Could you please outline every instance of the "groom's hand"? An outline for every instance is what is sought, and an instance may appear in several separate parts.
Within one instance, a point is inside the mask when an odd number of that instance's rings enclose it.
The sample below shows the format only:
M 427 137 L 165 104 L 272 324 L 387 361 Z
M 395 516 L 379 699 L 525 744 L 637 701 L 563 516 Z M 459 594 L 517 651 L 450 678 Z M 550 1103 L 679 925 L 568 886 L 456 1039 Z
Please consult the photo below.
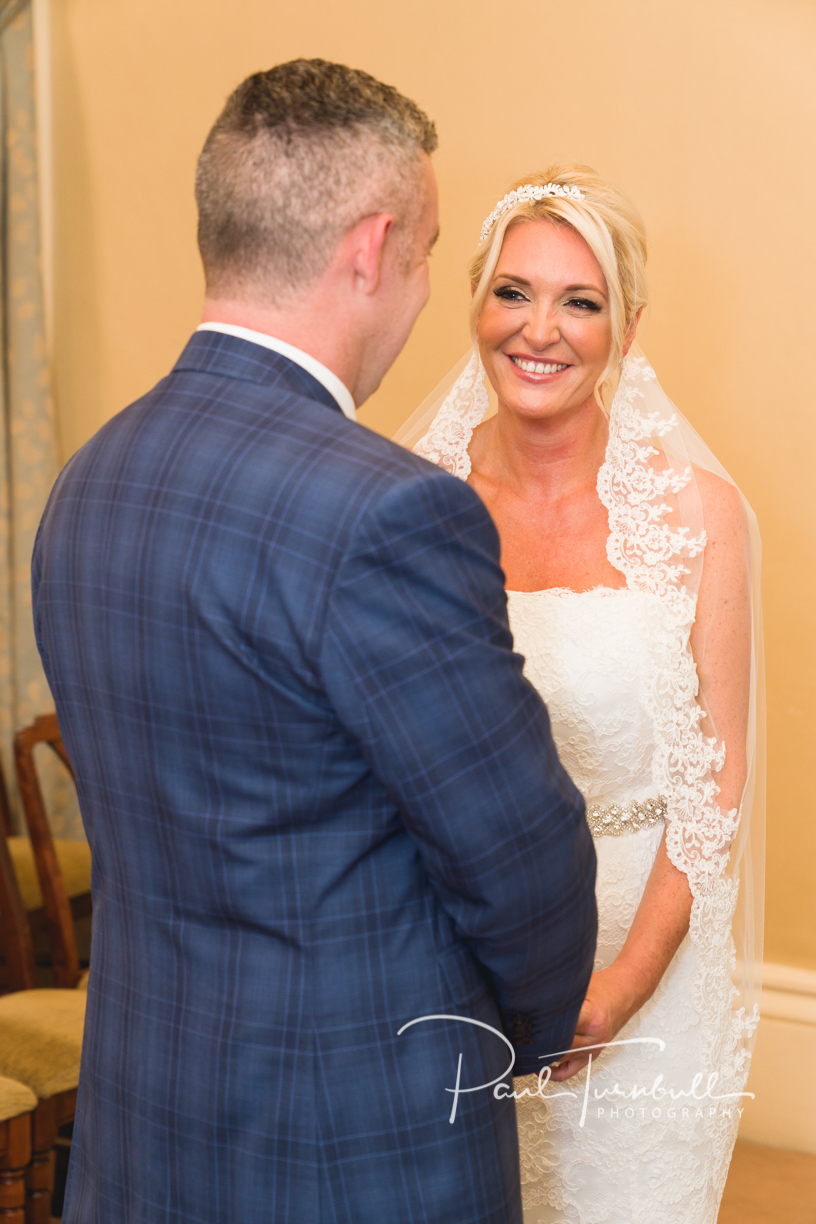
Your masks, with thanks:
M 612 1040 L 641 1006 L 640 992 L 630 973 L 613 963 L 611 967 L 593 973 L 579 1017 L 573 1044 L 569 1054 L 563 1056 L 558 1063 L 552 1065 L 551 1081 L 558 1082 L 565 1081 L 587 1065 L 590 1053 L 594 1061 L 601 1051 L 600 1047 Z M 582 1053 L 586 1047 L 595 1047 Z

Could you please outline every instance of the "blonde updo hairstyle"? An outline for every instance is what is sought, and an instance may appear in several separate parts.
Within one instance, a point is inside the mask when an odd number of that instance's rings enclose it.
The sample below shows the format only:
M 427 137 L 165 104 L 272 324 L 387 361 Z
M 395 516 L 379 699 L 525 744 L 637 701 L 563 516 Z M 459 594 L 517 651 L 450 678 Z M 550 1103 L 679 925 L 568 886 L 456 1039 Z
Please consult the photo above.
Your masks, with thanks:
M 557 225 L 568 224 L 586 241 L 605 277 L 609 295 L 612 337 L 609 359 L 594 391 L 601 407 L 607 404 L 617 381 L 627 331 L 638 312 L 647 302 L 646 262 L 647 252 L 645 229 L 641 218 L 629 201 L 614 187 L 599 177 L 592 168 L 577 164 L 554 164 L 542 173 L 534 173 L 518 180 L 509 191 L 525 185 L 542 186 L 553 184 L 577 188 L 585 195 L 583 200 L 560 196 L 546 197 L 539 201 L 525 201 L 509 209 L 496 220 L 485 240 L 481 242 L 470 264 L 469 271 L 473 293 L 470 320 L 474 339 L 478 321 L 500 254 L 504 238 L 510 228 L 530 220 L 547 220 Z

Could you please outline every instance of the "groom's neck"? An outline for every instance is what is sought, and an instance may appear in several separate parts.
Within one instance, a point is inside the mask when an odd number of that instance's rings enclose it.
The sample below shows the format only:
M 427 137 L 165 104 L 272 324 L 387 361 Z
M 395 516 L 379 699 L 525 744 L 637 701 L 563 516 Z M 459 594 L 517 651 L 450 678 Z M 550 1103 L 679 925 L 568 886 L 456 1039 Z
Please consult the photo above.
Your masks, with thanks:
M 273 306 L 252 301 L 205 298 L 201 321 L 207 323 L 222 323 L 242 327 L 265 334 L 292 345 L 318 360 L 336 375 L 353 393 L 357 382 L 360 362 L 359 346 L 347 324 L 348 316 L 333 299 L 333 295 L 324 291 L 320 293 L 307 293 Z

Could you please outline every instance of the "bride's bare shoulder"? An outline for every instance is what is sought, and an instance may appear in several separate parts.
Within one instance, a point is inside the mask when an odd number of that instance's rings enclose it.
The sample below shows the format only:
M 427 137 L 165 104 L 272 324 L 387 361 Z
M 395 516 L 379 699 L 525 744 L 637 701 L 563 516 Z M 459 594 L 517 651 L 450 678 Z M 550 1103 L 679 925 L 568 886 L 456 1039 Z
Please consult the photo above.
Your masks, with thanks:
M 736 486 L 722 477 L 708 470 L 694 466 L 693 470 L 702 503 L 703 515 L 708 542 L 746 542 L 748 538 L 748 518 L 743 500 Z
M 706 534 L 709 541 L 731 537 L 748 537 L 748 518 L 744 501 L 737 487 L 728 480 L 709 470 L 693 464 L 692 469 L 701 502 Z M 668 471 L 672 464 L 665 454 L 661 453 L 651 460 L 655 470 L 662 473 Z

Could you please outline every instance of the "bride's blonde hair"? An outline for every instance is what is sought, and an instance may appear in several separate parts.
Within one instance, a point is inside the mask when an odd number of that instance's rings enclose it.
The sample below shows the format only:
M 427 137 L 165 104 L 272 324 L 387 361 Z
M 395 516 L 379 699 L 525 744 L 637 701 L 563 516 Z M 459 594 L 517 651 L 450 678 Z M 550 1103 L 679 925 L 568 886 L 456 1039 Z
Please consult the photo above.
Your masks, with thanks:
M 638 312 L 647 302 L 647 286 L 645 268 L 647 253 L 646 235 L 642 219 L 626 197 L 589 167 L 574 163 L 560 164 L 556 163 L 543 172 L 531 174 L 518 180 L 509 190 L 525 185 L 542 186 L 553 184 L 579 188 L 584 199 L 561 196 L 546 197 L 539 201 L 525 201 L 510 208 L 497 219 L 473 256 L 469 269 L 473 294 L 470 319 L 473 335 L 499 258 L 505 234 L 513 226 L 527 220 L 548 220 L 556 224 L 568 224 L 586 241 L 605 277 L 609 294 L 612 340 L 608 362 L 595 390 L 601 400 L 609 383 L 617 378 L 627 332 Z

